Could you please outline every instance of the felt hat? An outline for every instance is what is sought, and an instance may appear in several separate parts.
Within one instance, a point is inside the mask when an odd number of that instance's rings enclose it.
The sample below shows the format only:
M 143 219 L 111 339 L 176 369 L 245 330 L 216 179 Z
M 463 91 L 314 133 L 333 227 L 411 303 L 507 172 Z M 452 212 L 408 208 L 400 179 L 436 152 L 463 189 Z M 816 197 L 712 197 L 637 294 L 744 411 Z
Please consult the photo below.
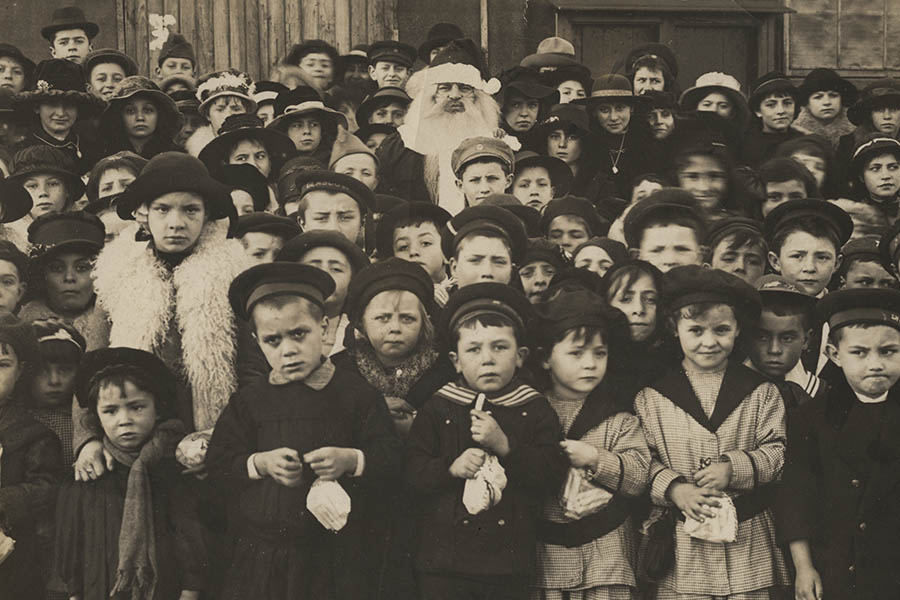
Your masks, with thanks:
M 526 56 L 520 61 L 519 66 L 539 69 L 543 67 L 560 67 L 578 64 L 575 58 L 575 49 L 573 44 L 564 38 L 553 36 L 544 39 L 540 42 L 535 53 Z
M 524 225 L 519 218 L 503 207 L 479 205 L 465 208 L 450 220 L 441 231 L 442 239 L 442 250 L 445 257 L 449 258 L 455 255 L 456 248 L 460 241 L 468 235 L 480 231 L 490 232 L 504 239 L 509 243 L 512 262 L 518 264 L 524 254 L 527 244 L 527 237 Z
M 764 223 L 764 232 L 766 241 L 770 244 L 777 234 L 786 227 L 801 222 L 817 221 L 826 225 L 833 231 L 842 247 L 850 238 L 853 231 L 853 223 L 849 215 L 842 209 L 833 203 L 815 199 L 799 199 L 785 202 L 775 207 L 766 217 Z
M 798 88 L 798 101 L 801 106 L 806 105 L 811 95 L 816 92 L 823 91 L 834 91 L 840 93 L 843 107 L 849 107 L 855 102 L 858 96 L 858 90 L 854 84 L 838 75 L 834 70 L 826 68 L 816 68 L 808 73 Z
M 160 51 L 157 62 L 159 67 L 169 58 L 175 58 L 186 59 L 190 61 L 192 65 L 196 66 L 196 58 L 192 44 L 180 33 L 171 33 L 164 43 Z
M 767 302 L 782 300 L 804 304 L 811 308 L 816 302 L 816 298 L 808 294 L 800 287 L 790 280 L 778 274 L 766 274 L 755 281 L 755 286 L 760 296 L 763 307 Z
M 747 317 L 753 319 L 758 318 L 761 308 L 761 300 L 758 292 L 755 288 L 738 277 L 724 271 L 706 268 L 698 265 L 684 265 L 674 267 L 664 274 L 668 308 L 673 311 L 696 303 L 717 303 L 728 304 Z
M 255 84 L 255 93 L 252 99 L 257 103 L 257 107 L 261 107 L 265 103 L 274 103 L 279 94 L 288 90 L 287 86 L 279 82 L 273 81 L 257 81 Z
M 426 37 L 426 41 L 421 44 L 418 49 L 418 57 L 427 65 L 430 61 L 430 56 L 433 49 L 444 46 L 454 39 L 464 38 L 465 36 L 461 28 L 454 23 L 442 23 L 434 24 L 429 30 Z
M 736 157 L 740 155 L 743 150 L 743 129 L 739 121 L 730 120 L 712 111 L 700 111 L 694 110 L 682 115 L 676 122 L 674 134 L 670 137 L 673 157 L 684 156 L 690 154 L 705 154 L 723 158 L 726 163 L 733 163 Z
M 746 97 L 742 91 L 740 82 L 734 76 L 720 72 L 708 72 L 699 76 L 693 85 L 681 94 L 679 102 L 683 111 L 693 111 L 706 96 L 713 93 L 720 93 L 730 100 L 736 111 L 735 120 L 740 123 L 744 123 L 750 118 L 750 110 Z
M 867 162 L 876 157 L 885 154 L 892 154 L 900 161 L 900 141 L 894 138 L 885 136 L 884 134 L 876 133 L 869 135 L 856 145 L 852 154 L 848 169 L 848 181 L 855 181 L 861 176 Z
M 117 214 L 124 220 L 132 220 L 134 211 L 144 205 L 167 193 L 179 191 L 196 193 L 203 197 L 209 219 L 214 220 L 225 218 L 234 219 L 236 215 L 228 187 L 212 178 L 203 162 L 196 158 L 181 152 L 163 152 L 153 157 L 146 165 L 141 173 L 129 186 L 116 205 Z
M 634 107 L 639 106 L 646 107 L 649 101 L 643 96 L 633 94 L 632 85 L 626 77 L 616 74 L 605 74 L 595 80 L 589 96 L 574 100 L 570 103 L 590 107 L 603 103 L 623 103 Z
M 393 103 L 398 104 L 405 108 L 412 102 L 410 96 L 401 88 L 393 86 L 386 86 L 379 89 L 372 94 L 366 97 L 360 105 L 355 114 L 357 123 L 361 126 L 369 124 L 369 120 L 374 112 L 378 109 Z
M 121 113 L 128 101 L 135 98 L 142 97 L 150 100 L 157 109 L 158 113 L 157 135 L 165 139 L 169 139 L 177 133 L 181 126 L 181 114 L 174 100 L 168 95 L 161 91 L 153 81 L 143 76 L 130 76 L 121 81 L 119 88 L 109 102 L 101 120 L 103 131 L 115 131 L 123 128 Z
M 347 127 L 346 117 L 338 111 L 326 106 L 320 95 L 314 88 L 301 85 L 296 88 L 279 93 L 275 100 L 275 112 L 276 116 L 266 127 L 285 132 L 291 122 L 304 115 L 311 114 L 321 121 L 324 131 L 332 137 L 336 136 L 338 125 Z
M 338 133 L 337 137 L 333 145 L 328 167 L 329 169 L 333 169 L 336 163 L 343 157 L 355 154 L 364 154 L 369 156 L 374 160 L 376 167 L 379 162 L 375 153 L 358 138 L 341 128 Z
M 311 170 L 299 172 L 293 183 L 297 186 L 301 198 L 310 192 L 322 190 L 334 193 L 345 193 L 355 200 L 359 207 L 361 214 L 365 215 L 373 210 L 375 202 L 374 193 L 362 183 L 352 177 L 326 170 Z
M 498 206 L 510 212 L 520 220 L 525 228 L 526 234 L 529 239 L 542 236 L 541 223 L 541 213 L 536 209 L 521 203 L 518 198 L 511 194 L 501 193 L 497 193 L 486 196 L 478 206 Z
M 250 105 L 249 112 L 256 112 L 256 103 L 253 98 L 255 87 L 248 74 L 232 69 L 222 71 L 216 71 L 203 76 L 198 82 L 196 96 L 200 103 L 199 109 L 201 113 L 216 99 L 225 96 L 234 96 L 242 99 Z
M 226 185 L 230 190 L 239 189 L 248 193 L 252 198 L 254 212 L 265 211 L 269 203 L 269 188 L 266 179 L 253 164 L 235 164 L 219 165 L 209 168 L 210 172 L 214 179 Z
M 136 178 L 146 165 L 149 160 L 131 151 L 121 151 L 114 154 L 109 155 L 97 161 L 91 171 L 85 192 L 89 201 L 92 203 L 99 199 L 99 179 L 109 168 L 119 168 L 123 167 L 131 171 Z
M 99 26 L 95 23 L 88 21 L 82 9 L 76 6 L 64 6 L 54 10 L 49 24 L 41 28 L 41 35 L 52 44 L 56 33 L 63 30 L 79 29 L 83 29 L 88 39 L 92 39 L 99 33 Z
M 900 290 L 888 289 L 857 288 L 838 290 L 827 294 L 816 304 L 815 313 L 819 321 L 829 323 L 831 333 L 845 326 L 866 324 L 871 325 L 886 325 L 900 330 Z
M 183 116 L 189 113 L 199 114 L 199 109 L 200 103 L 196 96 L 194 91 L 186 90 L 179 90 L 169 93 L 170 97 L 175 101 L 177 107 Z
M 572 261 L 577 260 L 578 254 L 584 249 L 590 247 L 597 247 L 603 250 L 608 254 L 614 265 L 629 260 L 629 255 L 627 249 L 624 244 L 615 240 L 605 237 L 594 236 L 575 247 L 572 253 Z
M 525 253 L 521 263 L 520 268 L 532 263 L 540 261 L 546 262 L 559 269 L 569 266 L 570 262 L 563 251 L 560 246 L 542 237 L 529 238 Z
M 547 346 L 554 339 L 558 339 L 571 329 L 579 327 L 597 327 L 606 331 L 605 341 L 608 348 L 618 348 L 624 345 L 630 345 L 630 330 L 627 318 L 623 312 L 607 305 L 602 296 L 588 288 L 572 287 L 560 289 L 554 293 L 548 294 L 549 299 L 535 305 L 534 309 L 537 316 L 540 337 Z
M 377 256 L 382 257 L 393 256 L 393 235 L 400 223 L 432 222 L 439 233 L 451 218 L 451 214 L 441 207 L 430 202 L 410 202 L 393 207 L 384 213 L 376 226 L 375 241 Z
M 276 196 L 279 203 L 282 207 L 288 201 L 299 199 L 301 190 L 296 184 L 296 178 L 298 174 L 304 171 L 321 170 L 327 169 L 321 162 L 313 157 L 307 156 L 298 156 L 288 160 L 279 171 Z
M 277 173 L 288 157 L 296 152 L 294 144 L 287 135 L 278 130 L 264 127 L 262 120 L 254 114 L 237 114 L 228 116 L 222 124 L 217 136 L 204 146 L 200 153 L 199 157 L 211 172 L 218 169 L 227 162 L 229 153 L 240 142 L 244 140 L 255 140 L 262 144 L 269 156 L 271 164 L 271 173 Z
M 865 87 L 860 93 L 857 101 L 849 107 L 847 114 L 849 120 L 856 125 L 860 125 L 869 122 L 872 110 L 887 106 L 900 107 L 900 80 L 892 78 L 882 78 Z
M 61 177 L 64 181 L 69 194 L 69 201 L 73 202 L 85 192 L 85 185 L 77 173 L 69 155 L 58 149 L 43 145 L 25 147 L 16 153 L 14 159 L 14 168 L 8 179 L 22 186 L 26 179 L 34 175 L 49 174 Z
M 451 155 L 451 165 L 454 173 L 459 176 L 461 170 L 469 163 L 475 160 L 485 158 L 494 158 L 506 165 L 509 172 L 513 171 L 515 163 L 514 152 L 507 143 L 494 137 L 473 137 L 464 139 Z
M 392 125 L 380 123 L 378 124 L 373 124 L 361 125 L 353 134 L 366 144 L 372 135 L 381 134 L 390 135 L 396 132 L 397 128 Z
M 303 233 L 287 241 L 276 256 L 276 261 L 300 262 L 310 250 L 320 247 L 328 247 L 336 249 L 344 254 L 353 269 L 353 273 L 357 273 L 370 263 L 368 258 L 358 246 L 339 232 L 330 230 L 311 230 Z
M 376 224 L 380 221 L 384 214 L 399 206 L 405 206 L 409 204 L 408 200 L 389 194 L 375 193 L 375 203 L 372 214 L 373 219 Z
M 541 79 L 540 74 L 537 70 L 525 67 L 517 66 L 502 72 L 498 78 L 502 86 L 498 96 L 498 101 L 502 105 L 511 90 L 515 90 L 520 95 L 530 99 L 535 99 L 551 105 L 559 103 L 559 92 L 553 87 L 544 84 Z
M 406 67 L 411 68 L 416 59 L 417 53 L 416 49 L 410 45 L 405 43 L 393 40 L 380 40 L 373 43 L 369 46 L 368 54 L 369 64 L 374 66 L 378 61 L 386 61 L 396 63 Z
M 566 104 L 560 104 L 552 107 L 547 117 L 537 125 L 545 136 L 556 130 L 561 129 L 567 132 L 576 131 L 580 133 L 585 137 L 590 137 L 593 135 L 590 129 L 590 120 L 584 106 L 571 103 Z
M 677 78 L 679 72 L 677 60 L 675 54 L 667 45 L 655 42 L 651 42 L 635 47 L 629 52 L 624 61 L 624 72 L 629 75 L 629 79 L 636 72 L 635 63 L 643 58 L 648 57 L 658 59 L 665 67 L 673 78 Z
M 43 214 L 36 219 L 28 226 L 28 239 L 31 246 L 31 258 L 43 261 L 64 252 L 81 252 L 92 255 L 98 253 L 105 243 L 105 224 L 96 216 L 83 210 L 68 212 Z
M 19 361 L 35 364 L 40 361 L 39 347 L 32 324 L 27 321 L 21 320 L 8 311 L 3 311 L 0 315 L 0 342 L 11 346 L 15 352 Z
M 307 265 L 277 260 L 275 262 L 256 265 L 239 274 L 231 283 L 228 294 L 230 304 L 236 316 L 245 321 L 249 321 L 254 307 L 261 301 L 271 297 L 290 295 L 304 298 L 320 307 L 324 307 L 324 300 L 334 292 L 335 284 L 331 276 L 323 270 Z
M 900 258 L 900 219 L 882 233 L 879 243 L 879 251 L 882 266 L 890 273 L 895 274 L 898 272 L 897 263 Z
M 172 96 L 177 93 L 189 93 L 196 103 L 197 109 L 201 103 L 196 99 L 197 81 L 193 78 L 186 75 L 178 74 L 171 75 L 161 80 L 158 85 L 161 91 Z M 184 89 L 171 90 L 177 85 L 182 85 Z M 196 107 L 195 112 L 197 112 Z
M 558 216 L 574 216 L 580 218 L 585 222 L 589 229 L 588 236 L 603 235 L 609 230 L 609 223 L 600 216 L 592 202 L 582 197 L 568 195 L 551 200 L 544 209 L 541 223 L 543 235 L 548 235 L 552 221 Z
M 426 86 L 448 83 L 464 84 L 490 95 L 496 94 L 500 89 L 500 82 L 495 78 L 490 78 L 484 51 L 470 39 L 464 38 L 450 41 L 433 59 L 424 74 Z
M 320 39 L 312 39 L 293 45 L 291 49 L 285 58 L 284 64 L 297 66 L 306 55 L 314 53 L 325 54 L 330 57 L 335 66 L 340 57 L 338 51 L 330 44 Z
M 645 225 L 655 218 L 686 218 L 694 221 L 700 234 L 698 239 L 704 239 L 706 230 L 705 224 L 698 210 L 696 201 L 691 193 L 679 188 L 663 188 L 636 203 L 626 216 L 623 223 L 624 235 L 629 248 L 638 248 L 642 238 Z
M 126 54 L 116 49 L 110 48 L 101 48 L 89 52 L 81 64 L 85 79 L 89 82 L 91 72 L 96 65 L 111 63 L 118 64 L 123 70 L 125 77 L 131 77 L 137 75 L 137 66 L 133 59 Z
M 106 105 L 104 101 L 87 92 L 86 81 L 81 66 L 65 59 L 51 59 L 42 61 L 37 65 L 34 76 L 34 89 L 20 93 L 16 97 L 17 108 L 23 111 L 28 111 L 42 102 L 62 101 L 72 103 L 78 107 L 78 120 L 94 116 L 102 111 Z
M 751 110 L 754 113 L 760 109 L 760 104 L 765 97 L 772 94 L 786 94 L 790 96 L 797 102 L 799 97 L 799 92 L 795 85 L 791 82 L 783 72 L 777 71 L 772 71 L 765 74 L 756 80 L 751 88 L 751 92 L 749 96 L 748 103 Z M 798 102 L 797 111 L 801 107 Z
M 676 96 L 672 92 L 657 90 L 646 90 L 643 94 L 651 102 L 647 109 L 655 109 L 668 110 L 677 113 L 680 109 Z
M 658 304 L 663 305 L 665 297 L 665 283 L 664 274 L 654 265 L 646 261 L 629 257 L 625 260 L 621 261 L 617 261 L 613 264 L 602 278 L 601 292 L 604 297 L 608 297 L 611 286 L 619 277 L 618 273 L 624 269 L 635 269 L 640 270 L 649 275 L 653 280 L 658 296 Z M 577 269 L 581 272 L 585 269 Z
M 11 44 L 5 43 L 0 43 L 0 57 L 4 57 L 13 59 L 21 65 L 23 69 L 26 82 L 30 82 L 36 66 L 34 62 L 22 53 L 22 51 L 17 47 Z
M 54 317 L 33 320 L 32 324 L 39 348 L 47 348 L 45 344 L 49 345 L 54 344 L 63 344 L 74 346 L 79 360 L 86 350 L 87 343 L 83 335 L 72 325 Z M 46 350 L 41 350 L 42 355 L 45 355 Z
M 301 234 L 301 229 L 294 219 L 264 212 L 253 212 L 253 213 L 242 215 L 238 217 L 234 237 L 240 238 L 249 233 L 259 232 L 271 234 L 279 237 L 285 240 L 291 239 Z
M 384 291 L 401 290 L 408 291 L 417 296 L 430 315 L 434 309 L 434 283 L 424 269 L 418 264 L 395 257 L 390 257 L 379 262 L 368 265 L 353 276 L 350 283 L 344 308 L 351 322 L 355 324 L 359 323 L 365 310 L 372 298 Z
M 763 225 L 760 220 L 743 217 L 727 217 L 713 222 L 709 225 L 704 243 L 711 251 L 721 240 L 730 235 L 739 232 L 745 232 L 763 239 Z
M 566 65 L 560 66 L 553 70 L 540 72 L 540 81 L 545 85 L 553 88 L 557 88 L 563 83 L 567 81 L 576 81 L 580 83 L 587 94 L 593 88 L 593 81 L 590 69 L 583 65 L 578 63 L 573 63 Z
M 549 296 L 561 290 L 586 289 L 598 294 L 602 292 L 604 278 L 594 272 L 587 269 L 570 266 L 563 269 L 558 270 L 551 280 L 547 290 L 554 290 L 547 292 Z
M 546 169 L 551 180 L 551 184 L 556 190 L 557 197 L 564 195 L 568 192 L 573 180 L 573 175 L 569 166 L 563 161 L 557 158 L 544 155 L 534 152 L 525 150 L 520 152 L 515 155 L 515 175 L 518 176 L 524 169 L 535 167 L 541 167 Z
M 29 192 L 22 186 L 22 182 L 18 180 L 8 179 L 4 180 L 0 180 L 0 223 L 10 223 L 19 220 L 30 212 L 33 206 L 33 201 Z
M 494 282 L 483 282 L 469 285 L 459 289 L 451 295 L 441 315 L 441 332 L 449 339 L 449 335 L 457 325 L 468 316 L 475 314 L 499 314 L 511 320 L 515 325 L 520 343 L 534 317 L 532 306 L 523 292 L 510 285 Z
M 175 416 L 174 401 L 176 397 L 176 377 L 161 359 L 154 354 L 147 351 L 124 347 L 109 347 L 90 351 L 85 353 L 80 362 L 74 384 L 76 400 L 82 408 L 92 408 L 96 406 L 96 398 L 92 400 L 90 396 L 91 389 L 100 381 L 123 370 L 137 370 L 144 375 L 143 380 L 154 387 L 153 394 L 157 404 L 157 411 L 165 416 Z

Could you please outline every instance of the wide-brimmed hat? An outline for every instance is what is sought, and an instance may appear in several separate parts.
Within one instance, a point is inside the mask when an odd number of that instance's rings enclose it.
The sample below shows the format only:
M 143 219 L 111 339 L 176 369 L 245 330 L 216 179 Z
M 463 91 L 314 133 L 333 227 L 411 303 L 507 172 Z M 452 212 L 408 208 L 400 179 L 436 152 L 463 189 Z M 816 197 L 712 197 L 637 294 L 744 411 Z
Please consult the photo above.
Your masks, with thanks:
M 208 74 L 201 78 L 197 87 L 196 96 L 200 103 L 199 109 L 202 113 L 205 108 L 217 98 L 225 96 L 236 96 L 246 101 L 250 106 L 249 112 L 256 112 L 256 103 L 253 98 L 255 87 L 249 76 L 234 69 L 229 69 Z
M 869 121 L 873 109 L 888 106 L 900 107 L 900 80 L 892 78 L 882 78 L 865 87 L 861 92 L 857 101 L 847 111 L 848 118 L 854 125 L 860 125 Z
M 589 68 L 579 63 L 575 63 L 567 65 L 561 66 L 551 71 L 540 72 L 540 80 L 543 84 L 557 89 L 561 84 L 567 81 L 578 81 L 582 86 L 586 94 L 593 88 L 593 80 L 591 72 Z
M 797 104 L 795 111 L 799 111 L 800 106 L 798 100 L 799 96 L 799 92 L 797 88 L 783 72 L 777 71 L 772 71 L 762 76 L 755 81 L 752 87 L 748 102 L 751 111 L 755 112 L 759 111 L 762 100 L 769 95 L 774 94 L 786 94 L 792 97 Z
M 143 205 L 151 202 L 162 195 L 172 192 L 194 192 L 203 197 L 206 204 L 206 210 L 210 220 L 226 218 L 234 219 L 236 215 L 230 195 L 229 187 L 217 181 L 210 176 L 205 165 L 197 158 L 181 152 L 164 152 L 158 154 L 149 161 L 141 173 L 129 186 L 116 205 L 116 211 L 120 218 L 127 220 L 134 220 L 134 211 Z
M 573 44 L 562 37 L 553 36 L 544 39 L 540 42 L 535 53 L 526 56 L 519 62 L 520 66 L 538 69 L 545 67 L 558 67 L 578 64 L 575 58 L 575 49 Z
M 255 86 L 256 92 L 253 97 L 259 107 L 268 102 L 274 103 L 278 95 L 283 92 L 288 90 L 287 86 L 279 82 L 273 81 L 256 81 Z
M 885 136 L 884 134 L 874 133 L 869 135 L 856 145 L 852 154 L 848 170 L 848 181 L 855 181 L 859 179 L 868 161 L 875 157 L 885 154 L 892 154 L 900 161 L 900 142 L 894 138 Z
M 7 179 L 5 180 L 0 180 L 0 223 L 10 223 L 19 220 L 30 212 L 33 206 L 33 201 L 29 192 L 23 187 L 19 181 Z
M 430 62 L 430 55 L 432 50 L 439 47 L 444 46 L 454 39 L 464 38 L 465 36 L 460 27 L 452 23 L 437 23 L 430 28 L 426 37 L 426 41 L 421 44 L 418 49 L 418 55 L 421 60 L 427 64 Z
M 288 157 L 295 153 L 295 147 L 290 138 L 279 130 L 264 127 L 261 119 L 254 114 L 239 114 L 228 116 L 222 124 L 218 135 L 203 148 L 198 156 L 204 163 L 210 171 L 216 170 L 228 160 L 228 155 L 235 145 L 244 140 L 255 140 L 261 143 L 269 155 L 271 166 L 271 177 L 275 176 Z
M 648 57 L 659 60 L 665 67 L 673 78 L 677 77 L 679 72 L 677 60 L 675 54 L 667 45 L 655 42 L 651 42 L 636 47 L 631 50 L 625 58 L 623 62 L 623 71 L 633 77 L 635 70 L 635 63 L 643 58 Z
M 347 127 L 346 117 L 340 112 L 325 105 L 321 96 L 314 88 L 307 86 L 298 86 L 297 88 L 279 93 L 275 100 L 275 112 L 276 116 L 266 127 L 281 131 L 286 130 L 290 122 L 303 115 L 311 114 L 320 120 L 324 131 L 334 137 L 338 126 Z
M 551 180 L 551 185 L 555 188 L 557 196 L 562 196 L 567 194 L 573 180 L 573 175 L 571 169 L 565 162 L 560 159 L 530 151 L 523 151 L 515 154 L 515 177 L 525 169 L 532 167 L 543 167 L 547 170 Z
M 858 96 L 858 91 L 855 85 L 843 78 L 830 68 L 817 68 L 810 72 L 798 88 L 798 102 L 802 106 L 807 104 L 810 96 L 815 92 L 824 91 L 834 91 L 840 93 L 843 107 L 849 107 L 855 102 Z
M 412 100 L 405 90 L 399 87 L 393 86 L 384 86 L 365 98 L 355 113 L 357 123 L 361 126 L 368 124 L 371 116 L 377 109 L 395 103 L 407 108 Z
M 149 99 L 156 106 L 159 116 L 156 133 L 164 139 L 171 139 L 181 126 L 181 114 L 174 100 L 168 95 L 161 91 L 153 81 L 143 76 L 131 76 L 122 80 L 116 93 L 110 100 L 102 118 L 102 129 L 108 132 L 122 129 L 121 113 L 126 103 L 133 98 L 142 97 Z
M 340 57 L 335 47 L 323 40 L 319 39 L 312 39 L 293 45 L 283 62 L 288 65 L 298 65 L 302 58 L 311 53 L 320 53 L 329 55 L 335 67 Z
M 110 47 L 94 50 L 87 54 L 81 66 L 86 80 L 90 81 L 90 74 L 93 68 L 100 64 L 112 63 L 117 64 L 122 68 L 125 76 L 130 77 L 136 75 L 138 70 L 137 66 L 133 59 L 126 54 Z
M 535 99 L 551 105 L 559 102 L 559 92 L 553 87 L 545 85 L 541 80 L 540 73 L 535 69 L 517 66 L 503 72 L 498 77 L 502 86 L 500 91 L 497 95 L 498 102 L 502 105 L 511 90 L 517 91 L 520 95 L 530 99 Z
M 76 6 L 67 6 L 58 8 L 52 12 L 51 23 L 41 28 L 41 35 L 48 41 L 53 43 L 56 32 L 64 30 L 79 29 L 83 29 L 89 39 L 93 39 L 99 32 L 99 26 L 95 23 L 88 21 L 82 9 Z
M 631 84 L 626 77 L 616 74 L 605 74 L 595 80 L 590 95 L 584 98 L 574 100 L 570 103 L 590 107 L 603 103 L 623 103 L 635 107 L 639 106 L 646 107 L 649 103 L 645 97 L 634 94 Z
M 85 184 L 77 174 L 76 169 L 69 156 L 61 150 L 41 144 L 24 148 L 16 153 L 13 160 L 14 168 L 8 179 L 22 186 L 26 179 L 34 175 L 56 175 L 63 179 L 69 194 L 69 202 L 73 202 L 85 192 Z
M 53 256 L 66 252 L 81 252 L 92 255 L 100 251 L 105 241 L 105 225 L 96 215 L 83 211 L 52 213 L 41 215 L 28 226 L 28 240 L 31 245 L 31 259 L 42 262 Z
M 240 164 L 218 164 L 216 169 L 210 168 L 211 175 L 218 181 L 226 185 L 231 190 L 242 190 L 248 193 L 252 199 L 254 212 L 265 211 L 270 201 L 269 188 L 266 179 L 254 165 L 247 163 Z
M 0 43 L 0 57 L 8 57 L 18 62 L 22 65 L 26 82 L 30 82 L 36 66 L 34 62 L 24 55 L 20 49 L 13 45 L 5 43 Z
M 588 137 L 592 135 L 590 128 L 590 120 L 584 106 L 579 104 L 570 103 L 553 106 L 545 119 L 538 124 L 539 129 L 545 136 L 553 131 L 559 129 L 566 131 L 577 130 L 584 136 Z
M 728 74 L 720 72 L 707 72 L 697 78 L 694 85 L 682 93 L 679 102 L 683 111 L 691 111 L 696 109 L 702 99 L 712 93 L 720 93 L 726 96 L 731 101 L 737 112 L 735 120 L 743 124 L 749 119 L 750 111 L 746 97 L 741 90 L 740 82 L 734 77 Z
M 16 98 L 17 109 L 30 112 L 33 107 L 44 101 L 63 101 L 72 103 L 78 107 L 78 120 L 88 118 L 100 113 L 107 106 L 104 101 L 94 96 L 87 91 L 87 84 L 81 67 L 73 62 L 62 59 L 51 59 L 42 61 L 37 65 L 34 76 L 35 81 L 33 89 L 18 94 Z

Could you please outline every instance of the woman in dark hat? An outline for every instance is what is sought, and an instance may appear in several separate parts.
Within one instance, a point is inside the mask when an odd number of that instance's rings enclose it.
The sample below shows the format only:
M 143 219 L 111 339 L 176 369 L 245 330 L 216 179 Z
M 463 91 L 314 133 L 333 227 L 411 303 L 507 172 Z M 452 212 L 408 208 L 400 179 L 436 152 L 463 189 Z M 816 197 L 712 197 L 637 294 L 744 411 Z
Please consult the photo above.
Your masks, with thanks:
M 91 51 L 85 59 L 82 66 L 88 85 L 87 90 L 104 101 L 108 101 L 114 97 L 125 78 L 135 76 L 137 72 L 137 65 L 129 56 L 117 50 L 108 48 Z
M 635 94 L 641 95 L 651 90 L 669 92 L 677 97 L 680 93 L 680 88 L 677 83 L 678 65 L 674 52 L 664 44 L 654 42 L 641 45 L 631 50 L 624 60 L 624 73 L 632 85 Z
M 847 117 L 847 110 L 856 100 L 858 92 L 855 86 L 832 70 L 825 68 L 811 70 L 798 89 L 798 103 L 801 107 L 800 113 L 790 127 L 806 134 L 818 134 L 826 138 L 835 150 L 841 137 L 854 131 L 855 127 Z
M 501 108 L 501 128 L 509 135 L 516 138 L 520 142 L 522 150 L 541 151 L 541 135 L 536 125 L 544 119 L 551 107 L 559 103 L 559 92 L 553 88 L 542 84 L 537 70 L 522 67 L 514 67 L 500 75 L 501 90 L 495 97 Z
M 217 137 L 208 143 L 199 154 L 200 159 L 214 176 L 224 165 L 249 164 L 255 166 L 265 179 L 273 180 L 286 160 L 296 152 L 291 139 L 279 130 L 264 127 L 262 120 L 255 115 L 249 114 L 230 115 L 224 122 Z
M 750 118 L 750 112 L 746 97 L 741 89 L 741 84 L 736 78 L 728 74 L 720 72 L 707 72 L 697 78 L 694 85 L 682 93 L 679 100 L 683 112 L 700 111 L 714 112 L 735 123 L 738 129 L 743 130 Z
M 121 151 L 130 151 L 148 159 L 160 153 L 177 149 L 173 141 L 174 135 L 180 131 L 181 116 L 173 99 L 158 89 L 155 83 L 145 77 L 133 76 L 122 80 L 119 89 L 110 101 L 101 121 L 101 130 L 107 141 L 106 155 Z
M 14 93 L 20 93 L 32 85 L 31 78 L 35 69 L 35 63 L 23 54 L 19 48 L 10 44 L 0 43 L 0 88 L 8 89 Z
M 594 135 L 589 126 L 589 118 L 583 107 L 569 103 L 572 105 L 557 105 L 551 109 L 546 119 L 541 122 L 539 131 L 544 139 L 541 150 L 549 156 L 563 161 L 569 168 L 573 177 L 569 191 L 571 194 L 586 197 L 595 186 L 595 173 L 591 167 L 593 162 Z
M 837 149 L 838 180 L 842 186 L 849 183 L 847 168 L 856 147 L 870 135 L 875 133 L 900 140 L 900 80 L 889 78 L 882 78 L 865 87 L 861 92 L 858 99 L 847 111 L 847 118 L 857 127 L 854 131 L 841 137 Z
M 328 163 L 339 126 L 347 127 L 346 118 L 338 111 L 326 106 L 318 92 L 311 87 L 301 86 L 278 95 L 275 106 L 276 110 L 275 117 L 267 128 L 283 133 L 289 137 L 296 147 L 298 156 L 313 156 L 324 164 Z
M 749 126 L 744 137 L 742 163 L 754 169 L 773 156 L 778 144 L 803 135 L 800 131 L 790 128 L 800 108 L 798 103 L 799 91 L 783 72 L 772 71 L 757 79 L 753 86 L 748 102 L 751 112 L 757 117 Z
M 323 40 L 316 39 L 304 41 L 293 46 L 284 60 L 285 64 L 299 67 L 308 77 L 311 85 L 321 93 L 331 87 L 334 82 L 335 67 L 340 58 L 336 48 Z
M 544 85 L 555 88 L 559 93 L 559 103 L 564 104 L 586 97 L 593 85 L 593 81 L 590 70 L 586 66 L 579 64 L 571 64 L 558 67 L 553 70 L 540 73 L 541 81 Z

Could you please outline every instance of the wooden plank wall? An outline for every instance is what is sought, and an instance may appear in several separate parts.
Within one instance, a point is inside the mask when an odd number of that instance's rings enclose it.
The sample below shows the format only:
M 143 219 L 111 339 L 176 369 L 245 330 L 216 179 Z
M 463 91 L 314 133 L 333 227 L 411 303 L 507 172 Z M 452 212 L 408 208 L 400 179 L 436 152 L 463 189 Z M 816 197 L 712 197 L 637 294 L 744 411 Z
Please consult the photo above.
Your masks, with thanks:
M 193 44 L 201 73 L 233 67 L 247 71 L 255 79 L 266 79 L 271 67 L 284 57 L 292 45 L 306 39 L 325 39 L 344 54 L 357 44 L 383 39 L 397 39 L 397 0 L 118 0 L 121 4 L 121 20 L 120 49 L 124 40 L 125 51 L 135 58 L 142 72 L 153 74 L 159 49 L 151 49 L 153 37 L 151 15 L 171 15 L 175 22 L 167 28 L 172 32 L 180 32 Z

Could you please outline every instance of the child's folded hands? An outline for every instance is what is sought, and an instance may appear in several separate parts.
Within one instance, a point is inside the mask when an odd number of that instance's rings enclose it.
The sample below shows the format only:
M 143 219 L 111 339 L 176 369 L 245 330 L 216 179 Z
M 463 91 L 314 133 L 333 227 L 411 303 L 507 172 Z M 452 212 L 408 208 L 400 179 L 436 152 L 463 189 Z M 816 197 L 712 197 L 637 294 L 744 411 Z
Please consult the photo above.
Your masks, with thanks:
M 705 518 L 713 518 L 717 514 L 711 509 L 720 507 L 721 503 L 716 499 L 723 496 L 723 492 L 712 488 L 703 488 L 690 483 L 675 482 L 669 489 L 669 496 L 673 503 L 686 515 L 702 523 Z
M 470 479 L 474 478 L 480 468 L 484 464 L 487 455 L 484 450 L 477 448 L 468 448 L 459 455 L 450 466 L 449 471 L 453 477 L 464 479 Z
M 352 448 L 324 447 L 307 453 L 303 456 L 303 460 L 310 465 L 316 475 L 324 480 L 336 480 L 346 474 L 355 472 L 357 467 L 357 453 Z
M 291 448 L 284 447 L 269 451 L 253 454 L 253 463 L 260 475 L 270 477 L 282 485 L 289 487 L 296 487 L 300 485 L 302 480 L 302 470 L 303 466 L 298 452 Z

